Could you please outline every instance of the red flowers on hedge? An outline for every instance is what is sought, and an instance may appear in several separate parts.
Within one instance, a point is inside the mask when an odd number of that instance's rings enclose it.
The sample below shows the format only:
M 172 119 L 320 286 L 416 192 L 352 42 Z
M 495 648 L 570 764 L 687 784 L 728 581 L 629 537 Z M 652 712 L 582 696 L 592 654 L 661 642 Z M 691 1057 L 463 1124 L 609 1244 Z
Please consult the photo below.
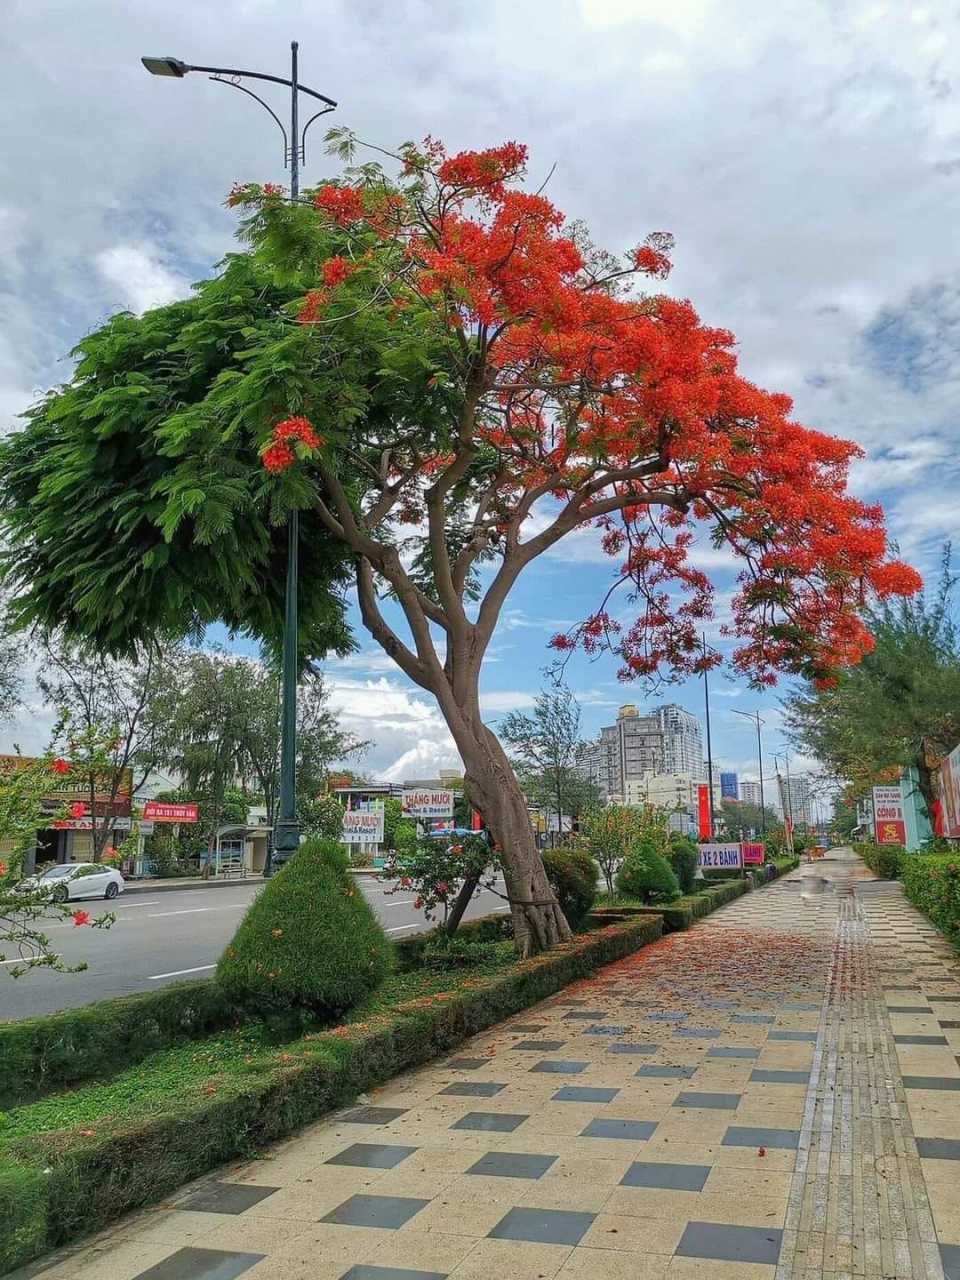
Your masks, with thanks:
M 270 442 L 261 454 L 264 467 L 271 473 L 280 473 L 286 470 L 296 462 L 299 457 L 309 457 L 323 445 L 323 438 L 316 432 L 308 419 L 302 416 L 293 416 L 282 421 L 275 426 Z

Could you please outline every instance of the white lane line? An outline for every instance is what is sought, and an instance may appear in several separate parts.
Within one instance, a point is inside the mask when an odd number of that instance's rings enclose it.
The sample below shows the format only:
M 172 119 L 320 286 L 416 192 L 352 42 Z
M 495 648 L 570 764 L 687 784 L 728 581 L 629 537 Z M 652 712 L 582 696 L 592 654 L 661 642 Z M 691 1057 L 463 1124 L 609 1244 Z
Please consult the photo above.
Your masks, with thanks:
M 28 962 L 28 958 L 14 958 L 0 961 L 0 964 L 6 965 L 27 964 Z M 52 958 L 56 959 L 62 958 L 58 955 Z M 42 966 L 34 966 L 38 968 Z
M 148 905 L 157 905 L 161 900 L 150 900 L 145 902 L 125 902 L 122 904 L 125 909 L 132 909 L 142 907 Z
M 412 929 L 420 928 L 420 923 L 417 922 L 412 924 L 391 928 L 384 931 L 387 933 L 392 933 Z
M 191 914 L 205 912 L 210 908 L 202 907 L 200 908 L 186 909 L 174 911 L 170 911 L 161 913 L 151 913 L 147 918 L 159 918 L 169 916 L 184 914 Z
M 395 907 L 413 905 L 415 899 L 410 899 L 408 900 L 403 900 L 396 902 L 387 903 L 383 904 L 385 910 Z
M 148 976 L 148 980 L 158 980 L 202 971 L 215 968 L 215 964 L 211 964 L 165 973 L 158 975 L 152 975 Z

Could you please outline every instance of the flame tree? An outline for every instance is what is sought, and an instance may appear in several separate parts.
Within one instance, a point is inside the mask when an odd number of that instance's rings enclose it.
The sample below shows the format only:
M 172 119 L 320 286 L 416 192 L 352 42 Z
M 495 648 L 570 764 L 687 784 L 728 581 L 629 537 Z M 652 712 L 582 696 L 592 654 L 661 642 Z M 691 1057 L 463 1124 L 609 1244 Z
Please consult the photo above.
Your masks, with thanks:
M 846 493 L 847 467 L 858 448 L 795 423 L 787 396 L 767 393 L 738 374 L 732 334 L 702 324 L 691 304 L 655 292 L 670 267 L 670 236 L 655 232 L 623 258 L 599 250 L 540 193 L 523 189 L 526 149 L 516 144 L 450 156 L 432 140 L 382 161 L 355 163 L 356 139 L 341 131 L 331 141 L 349 167 L 293 205 L 276 186 L 239 186 L 227 202 L 242 209 L 246 247 L 188 299 L 137 318 L 121 315 L 81 342 L 75 379 L 36 406 L 2 458 L 8 555 L 20 624 L 60 625 L 109 649 L 130 648 L 158 630 L 196 629 L 215 616 L 270 640 L 278 635 L 282 582 L 277 563 L 287 511 L 303 513 L 304 657 L 344 640 L 339 610 L 345 581 L 355 585 L 363 626 L 410 680 L 435 696 L 464 762 L 468 791 L 503 850 L 507 888 L 521 947 L 530 954 L 570 936 L 534 845 L 522 792 L 500 742 L 481 717 L 478 680 L 503 604 L 522 572 L 574 531 L 593 526 L 611 558 L 612 580 L 593 614 L 551 642 L 557 651 L 614 652 L 624 678 L 692 674 L 720 659 L 701 650 L 698 632 L 711 613 L 711 583 L 688 559 L 696 535 L 732 546 L 743 563 L 732 618 L 734 668 L 757 683 L 772 683 L 779 669 L 822 682 L 869 651 L 871 640 L 859 614 L 865 599 L 912 593 L 920 585 L 912 569 L 887 559 L 881 512 Z M 615 622 L 608 601 L 620 587 L 633 603 L 631 623 Z

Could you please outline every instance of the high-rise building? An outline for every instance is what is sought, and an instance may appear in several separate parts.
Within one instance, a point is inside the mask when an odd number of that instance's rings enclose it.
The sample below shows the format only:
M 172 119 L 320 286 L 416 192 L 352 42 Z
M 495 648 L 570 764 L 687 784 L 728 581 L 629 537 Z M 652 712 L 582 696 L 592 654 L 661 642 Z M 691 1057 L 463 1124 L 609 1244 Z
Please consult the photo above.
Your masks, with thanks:
M 622 804 L 625 800 L 628 781 L 641 779 L 645 773 L 664 773 L 664 736 L 658 719 L 655 715 L 641 716 L 636 706 L 627 703 L 619 708 L 616 724 L 602 728 L 599 739 L 588 748 L 581 757 L 578 766 L 580 773 L 598 787 L 604 800 Z
M 705 780 L 703 741 L 699 718 L 677 704 L 667 704 L 656 708 L 650 714 L 657 720 L 663 735 L 663 773 L 673 775 L 687 775 L 700 780 Z
M 720 789 L 722 798 L 737 800 L 739 799 L 738 776 L 736 772 L 720 772 Z
M 804 776 L 791 776 L 788 789 L 786 777 L 781 775 L 779 779 L 779 792 L 782 811 L 792 817 L 794 824 L 809 824 L 811 820 L 812 798 L 809 780 Z
M 754 805 L 758 807 L 761 805 L 761 786 L 759 782 L 744 780 L 739 780 L 739 798 L 741 802 Z M 770 787 L 763 789 L 763 800 L 769 809 L 775 796 L 770 792 L 775 789 L 771 782 Z

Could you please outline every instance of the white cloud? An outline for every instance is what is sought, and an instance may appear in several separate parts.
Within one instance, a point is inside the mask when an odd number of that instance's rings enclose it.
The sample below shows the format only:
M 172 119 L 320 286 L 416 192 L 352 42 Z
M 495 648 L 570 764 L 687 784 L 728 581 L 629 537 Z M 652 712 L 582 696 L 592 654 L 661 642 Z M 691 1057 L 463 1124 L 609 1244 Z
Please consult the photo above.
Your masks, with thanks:
M 482 711 L 486 713 L 506 713 L 517 710 L 526 710 L 534 706 L 536 694 L 526 691 L 491 691 L 480 694 L 480 703 Z
M 189 283 L 180 275 L 165 264 L 155 247 L 147 244 L 119 244 L 97 253 L 95 260 L 97 270 L 107 283 L 119 292 L 119 305 L 128 307 L 137 313 L 175 301 L 189 293 Z

